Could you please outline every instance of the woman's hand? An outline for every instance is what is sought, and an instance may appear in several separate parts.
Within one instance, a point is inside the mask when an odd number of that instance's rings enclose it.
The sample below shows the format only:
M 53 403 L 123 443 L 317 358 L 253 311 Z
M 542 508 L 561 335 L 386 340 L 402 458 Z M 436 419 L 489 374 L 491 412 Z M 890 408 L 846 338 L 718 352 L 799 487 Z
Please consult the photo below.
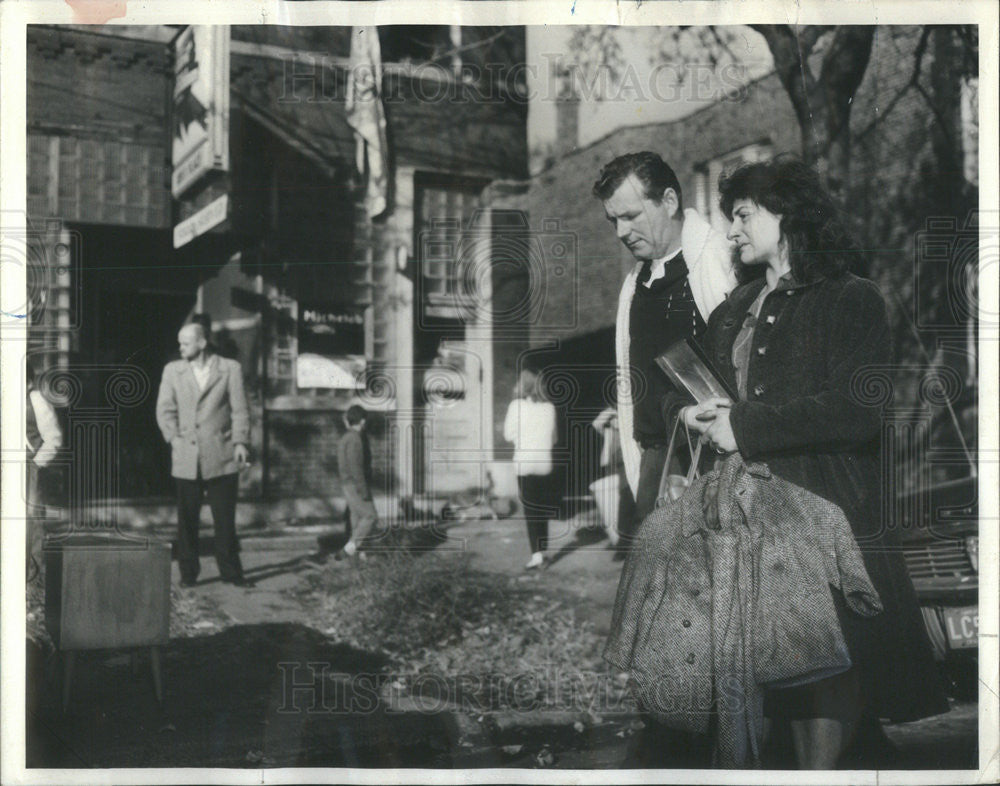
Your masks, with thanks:
M 711 398 L 697 405 L 688 406 L 681 410 L 679 417 L 688 428 L 696 431 L 700 434 L 706 434 L 720 413 L 725 413 L 728 420 L 728 412 L 731 402 L 728 398 Z
M 704 433 L 704 440 L 719 453 L 730 453 L 739 450 L 735 439 L 730 420 L 730 412 L 729 408 L 719 409 L 714 419 L 708 424 L 708 428 Z

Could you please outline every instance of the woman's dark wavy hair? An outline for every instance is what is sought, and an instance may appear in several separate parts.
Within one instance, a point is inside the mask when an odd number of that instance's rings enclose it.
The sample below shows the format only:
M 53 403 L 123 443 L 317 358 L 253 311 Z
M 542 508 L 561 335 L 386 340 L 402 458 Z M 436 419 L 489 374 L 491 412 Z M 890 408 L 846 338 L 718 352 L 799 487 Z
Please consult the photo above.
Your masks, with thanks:
M 815 170 L 793 157 L 782 156 L 771 160 L 744 165 L 719 177 L 720 210 L 731 220 L 734 203 L 740 199 L 747 199 L 779 216 L 781 233 L 788 246 L 792 274 L 798 282 L 807 282 L 822 278 L 837 278 L 847 270 L 860 268 L 860 250 L 837 203 L 822 186 Z M 737 253 L 735 260 L 738 279 L 742 282 L 763 274 L 763 265 L 748 266 L 741 264 Z

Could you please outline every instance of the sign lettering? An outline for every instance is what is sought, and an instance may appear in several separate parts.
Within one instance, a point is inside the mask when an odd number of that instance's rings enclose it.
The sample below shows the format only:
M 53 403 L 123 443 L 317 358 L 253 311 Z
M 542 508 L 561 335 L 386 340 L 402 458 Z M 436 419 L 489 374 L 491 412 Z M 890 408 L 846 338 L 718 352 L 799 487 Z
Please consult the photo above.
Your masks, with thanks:
M 228 195 L 223 195 L 175 227 L 173 235 L 173 245 L 176 250 L 226 220 L 228 216 Z

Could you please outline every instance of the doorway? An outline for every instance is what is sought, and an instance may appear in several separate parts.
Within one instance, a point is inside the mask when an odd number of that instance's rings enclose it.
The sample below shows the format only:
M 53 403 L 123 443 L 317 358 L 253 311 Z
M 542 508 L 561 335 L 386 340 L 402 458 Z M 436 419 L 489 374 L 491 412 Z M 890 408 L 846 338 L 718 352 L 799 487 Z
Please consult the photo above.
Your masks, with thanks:
M 156 399 L 164 365 L 178 356 L 176 335 L 179 328 L 196 308 L 198 278 L 188 270 L 179 269 L 168 232 L 118 227 L 86 227 L 81 229 L 82 242 L 80 339 L 77 361 L 85 370 L 84 403 L 99 407 L 108 407 L 104 385 L 115 370 L 125 364 L 139 368 L 148 380 L 148 393 L 136 406 L 118 408 L 118 463 L 117 496 L 125 498 L 158 498 L 174 496 L 174 486 L 170 476 L 170 452 L 158 429 L 155 414 Z

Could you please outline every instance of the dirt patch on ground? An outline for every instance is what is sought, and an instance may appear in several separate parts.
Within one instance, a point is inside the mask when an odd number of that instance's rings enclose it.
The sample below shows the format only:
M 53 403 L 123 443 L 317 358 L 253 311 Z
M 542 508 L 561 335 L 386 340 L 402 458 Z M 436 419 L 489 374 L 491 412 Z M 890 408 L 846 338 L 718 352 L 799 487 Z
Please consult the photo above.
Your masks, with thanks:
M 576 598 L 539 583 L 529 585 L 512 576 L 476 569 L 467 553 L 418 554 L 396 551 L 370 557 L 345 571 L 323 571 L 309 577 L 293 590 L 297 601 L 312 610 L 309 616 L 323 633 L 362 649 L 371 649 L 385 654 L 397 689 L 446 690 L 449 701 L 487 711 L 501 709 L 586 709 L 624 700 L 623 685 L 601 660 L 603 640 L 592 623 L 578 618 Z

